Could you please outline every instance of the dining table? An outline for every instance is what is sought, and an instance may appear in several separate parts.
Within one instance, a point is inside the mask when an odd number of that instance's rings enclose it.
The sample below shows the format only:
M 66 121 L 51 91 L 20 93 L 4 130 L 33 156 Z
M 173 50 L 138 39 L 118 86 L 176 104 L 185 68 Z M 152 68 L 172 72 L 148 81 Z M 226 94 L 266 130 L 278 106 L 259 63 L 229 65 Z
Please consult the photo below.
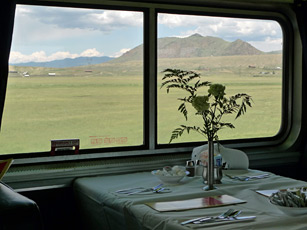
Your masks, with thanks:
M 79 178 L 74 181 L 73 187 L 76 200 L 82 221 L 86 229 L 115 230 L 177 230 L 200 229 L 237 229 L 285 229 L 290 230 L 307 229 L 307 214 L 302 212 L 295 215 L 291 215 L 282 211 L 275 205 L 271 204 L 268 196 L 272 193 L 281 190 L 293 188 L 307 187 L 307 182 L 277 175 L 273 173 L 250 169 L 245 170 L 224 170 L 221 183 L 215 185 L 215 189 L 207 191 L 202 188 L 206 185 L 202 176 L 186 177 L 176 183 L 164 183 L 150 171 L 122 174 Z M 184 206 L 177 210 L 157 210 L 153 204 L 164 204 L 186 202 L 187 205 L 191 201 L 223 196 L 225 195 L 241 201 L 227 204 L 196 207 Z M 196 218 L 217 216 L 229 209 L 240 210 L 240 216 L 252 216 L 256 218 L 246 221 L 238 221 L 194 223 L 182 224 L 182 222 Z M 166 189 L 160 192 L 138 192 L 129 194 L 119 192 L 131 188 L 152 188 L 158 185 Z M 247 180 L 240 180 L 235 176 L 254 176 L 266 174 L 268 176 Z

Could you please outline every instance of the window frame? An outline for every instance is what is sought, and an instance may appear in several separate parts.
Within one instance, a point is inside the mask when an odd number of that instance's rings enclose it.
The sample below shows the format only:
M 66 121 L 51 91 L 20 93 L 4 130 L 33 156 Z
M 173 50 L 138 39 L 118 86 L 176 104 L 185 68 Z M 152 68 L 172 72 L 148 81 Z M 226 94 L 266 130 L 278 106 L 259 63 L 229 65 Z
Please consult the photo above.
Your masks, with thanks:
M 158 13 L 185 13 L 203 15 L 221 16 L 276 20 L 280 24 L 283 31 L 283 60 L 282 105 L 282 124 L 279 132 L 275 137 L 262 138 L 227 140 L 220 142 L 229 147 L 244 149 L 248 152 L 262 152 L 269 148 L 278 146 L 281 150 L 289 148 L 295 141 L 285 144 L 291 135 L 299 136 L 299 129 L 293 129 L 293 86 L 294 66 L 293 62 L 294 48 L 294 42 L 292 20 L 288 18 L 289 12 L 285 9 L 277 9 L 270 5 L 255 7 L 251 11 L 249 7 L 240 5 L 228 8 L 227 4 L 210 4 L 206 6 L 198 4 L 191 5 L 181 4 L 176 5 L 156 3 L 124 2 L 124 1 L 96 3 L 92 2 L 88 4 L 78 3 L 49 1 L 21 0 L 17 4 L 67 7 L 122 10 L 133 10 L 142 11 L 144 16 L 143 27 L 144 52 L 143 93 L 143 117 L 144 145 L 140 146 L 122 147 L 114 147 L 80 150 L 80 154 L 74 155 L 70 152 L 65 152 L 59 156 L 50 156 L 50 152 L 45 152 L 14 154 L 9 154 L 1 156 L 1 158 L 15 157 L 20 164 L 84 160 L 102 158 L 141 156 L 181 153 L 188 153 L 195 147 L 204 143 L 196 142 L 173 144 L 157 144 L 157 35 L 157 19 Z
M 279 23 L 281 27 L 283 34 L 283 46 L 282 61 L 283 65 L 282 82 L 282 95 L 281 102 L 282 106 L 281 111 L 281 121 L 280 128 L 276 135 L 271 137 L 249 138 L 244 139 L 222 140 L 219 142 L 222 144 L 231 145 L 236 147 L 242 144 L 246 147 L 251 146 L 256 146 L 261 143 L 261 145 L 268 146 L 273 145 L 277 145 L 281 143 L 286 139 L 289 134 L 291 128 L 290 125 L 292 117 L 291 109 L 285 110 L 288 108 L 292 108 L 292 100 L 291 93 L 292 89 L 285 86 L 292 85 L 292 73 L 290 65 L 286 65 L 291 61 L 289 58 L 291 55 L 291 48 L 293 41 L 292 33 L 293 31 L 292 27 L 286 19 L 276 15 L 274 16 L 275 11 L 272 15 L 268 16 L 262 15 L 261 16 L 253 14 L 249 15 L 235 14 L 237 15 L 227 12 L 220 13 L 218 14 L 210 11 L 198 11 L 180 10 L 166 9 L 160 8 L 156 10 L 156 18 L 158 18 L 158 14 L 160 13 L 179 14 L 188 15 L 221 17 L 249 19 L 256 19 L 273 20 Z M 158 138 L 156 134 L 156 147 L 159 149 L 175 147 L 198 146 L 202 144 L 202 142 L 190 142 L 178 143 L 162 144 L 158 144 Z M 156 127 L 156 133 L 158 133 L 157 131 L 158 127 Z M 285 53 L 290 54 L 290 55 L 285 55 Z M 156 117 L 156 124 L 157 122 L 157 115 Z
M 17 1 L 16 5 L 42 6 L 51 7 L 62 7 L 82 9 L 108 10 L 138 11 L 143 13 L 143 43 L 144 45 L 143 56 L 148 55 L 148 32 L 145 31 L 148 30 L 148 26 L 145 25 L 146 21 L 148 23 L 148 15 L 148 9 L 143 7 L 109 5 L 78 4 L 74 3 L 69 3 L 41 2 L 37 3 L 34 1 L 28 1 L 20 0 L 22 1 Z M 148 117 L 144 116 L 148 113 L 149 107 L 147 101 L 149 96 L 149 92 L 144 89 L 148 88 L 149 83 L 148 81 L 148 77 L 146 77 L 146 73 L 148 73 L 148 61 L 144 57 L 143 62 L 143 116 L 143 145 L 131 146 L 109 147 L 104 148 L 80 149 L 79 151 L 79 155 L 86 154 L 94 154 L 98 152 L 126 151 L 143 150 L 148 148 L 148 125 L 144 125 L 148 123 Z M 24 153 L 20 153 L 4 154 L 8 157 L 21 158 L 25 158 L 25 153 L 27 158 L 48 157 L 52 157 L 49 150 L 45 152 L 37 151 L 39 152 Z M 59 155 L 73 155 L 73 151 L 61 151 L 61 153 L 55 155 L 55 159 Z

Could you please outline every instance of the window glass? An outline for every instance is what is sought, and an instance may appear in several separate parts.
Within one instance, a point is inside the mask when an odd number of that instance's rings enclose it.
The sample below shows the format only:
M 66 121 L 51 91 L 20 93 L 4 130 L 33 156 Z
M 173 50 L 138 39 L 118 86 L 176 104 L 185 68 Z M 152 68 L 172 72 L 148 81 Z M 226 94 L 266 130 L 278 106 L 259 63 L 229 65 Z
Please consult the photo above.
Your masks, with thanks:
M 143 45 L 143 12 L 116 10 L 101 10 L 58 7 L 17 5 L 12 45 L 9 63 L 9 74 L 3 122 L 0 138 L 0 154 L 15 153 L 50 151 L 50 140 L 80 138 L 80 149 L 85 149 L 124 146 L 134 146 L 143 144 Z
M 185 91 L 178 89 L 171 89 L 167 95 L 166 88 L 160 89 L 163 75 L 162 71 L 168 68 L 192 71 L 201 74 L 201 81 L 224 84 L 226 88 L 226 97 L 240 93 L 245 93 L 251 95 L 254 103 L 252 108 L 248 109 L 246 114 L 235 120 L 235 115 L 225 116 L 225 122 L 231 122 L 236 129 L 224 129 L 219 132 L 219 140 L 258 138 L 275 136 L 280 130 L 282 119 L 282 84 L 283 68 L 282 63 L 283 55 L 282 48 L 283 38 L 282 29 L 279 23 L 273 20 L 246 19 L 238 18 L 203 16 L 163 13 L 158 13 L 158 20 L 158 105 L 158 144 L 164 144 L 169 142 L 173 130 L 181 125 L 202 126 L 201 116 L 195 116 L 195 111 L 192 107 L 188 107 L 189 116 L 187 121 L 177 109 L 181 103 L 176 99 L 188 96 Z M 188 135 L 184 134 L 173 142 L 205 141 L 205 137 L 193 132 Z M 204 87 L 197 94 L 207 93 L 208 88 Z

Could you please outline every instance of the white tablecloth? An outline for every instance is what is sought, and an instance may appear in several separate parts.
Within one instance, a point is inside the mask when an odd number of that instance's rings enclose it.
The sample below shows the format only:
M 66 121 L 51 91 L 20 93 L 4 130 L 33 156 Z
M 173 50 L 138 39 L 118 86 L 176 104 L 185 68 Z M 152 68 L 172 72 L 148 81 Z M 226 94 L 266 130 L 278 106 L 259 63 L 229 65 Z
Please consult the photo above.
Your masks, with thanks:
M 205 229 L 207 225 L 189 225 L 181 226 L 180 222 L 192 218 L 209 215 L 217 215 L 230 208 L 243 210 L 241 216 L 257 216 L 256 221 L 241 223 L 235 223 L 224 225 L 210 226 L 210 229 L 279 229 L 295 229 L 307 229 L 307 215 L 294 216 L 289 216 L 283 213 L 276 207 L 270 204 L 267 197 L 257 194 L 255 190 L 280 189 L 307 186 L 306 182 L 283 177 L 271 173 L 269 178 L 247 181 L 237 181 L 224 176 L 221 184 L 216 185 L 217 189 L 210 191 L 203 191 L 204 186 L 202 178 L 198 177 L 190 178 L 186 177 L 179 184 L 166 186 L 173 192 L 167 193 L 137 194 L 129 196 L 115 193 L 116 190 L 134 187 L 152 187 L 160 183 L 159 179 L 154 176 L 149 172 L 143 172 L 141 173 L 83 178 L 77 179 L 74 184 L 74 190 L 87 229 L 102 229 L 113 230 L 127 229 L 136 230 L 140 229 L 163 230 L 200 229 Z M 184 211 L 166 212 L 159 212 L 144 204 L 145 202 L 179 200 L 195 198 L 226 194 L 247 201 L 246 203 L 219 207 L 203 208 Z M 239 171 L 229 171 L 225 173 L 240 174 L 244 173 L 253 174 L 262 173 L 253 169 L 247 172 Z

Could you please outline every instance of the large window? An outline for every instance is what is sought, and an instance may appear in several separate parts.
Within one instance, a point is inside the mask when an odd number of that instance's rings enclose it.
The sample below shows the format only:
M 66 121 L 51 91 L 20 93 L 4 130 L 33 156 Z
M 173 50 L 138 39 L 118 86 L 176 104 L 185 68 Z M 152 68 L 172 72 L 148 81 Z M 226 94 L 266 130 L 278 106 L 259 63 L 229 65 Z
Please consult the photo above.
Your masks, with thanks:
M 148 3 L 123 3 L 119 6 L 106 5 L 113 4 L 109 2 L 100 9 L 85 8 L 78 4 L 71 6 L 44 6 L 21 4 L 17 5 L 10 58 L 8 84 L 0 137 L 0 154 L 34 153 L 49 152 L 51 148 L 50 140 L 65 139 L 80 139 L 80 150 L 84 153 L 102 153 L 106 156 L 124 156 L 138 154 L 175 152 L 180 147 L 183 153 L 191 150 L 195 143 L 187 145 L 187 142 L 205 141 L 204 137 L 196 133 L 184 134 L 173 142 L 178 144 L 164 147 L 168 144 L 173 130 L 181 125 L 201 125 L 201 119 L 190 110 L 187 122 L 177 109 L 180 103 L 177 99 L 184 96 L 184 91 L 172 88 L 168 94 L 165 88 L 160 89 L 163 75 L 162 71 L 167 68 L 195 71 L 201 75 L 201 80 L 224 84 L 228 96 L 241 92 L 251 95 L 254 103 L 245 115 L 236 120 L 234 116 L 228 116 L 226 122 L 234 123 L 235 129 L 222 129 L 219 134 L 219 140 L 235 140 L 236 144 L 242 142 L 270 145 L 285 127 L 289 128 L 291 116 L 286 110 L 290 104 L 291 91 L 285 88 L 285 82 L 292 78 L 287 57 L 288 37 L 284 37 L 287 28 L 283 15 L 276 13 L 268 16 L 267 12 L 238 10 L 234 16 L 229 9 L 219 9 L 187 6 L 155 5 Z M 208 88 L 204 87 L 202 92 L 206 92 Z
M 143 46 L 143 13 L 135 11 L 82 9 L 74 8 L 39 6 L 17 5 L 13 37 L 10 59 L 10 65 L 3 123 L 0 138 L 0 154 L 50 151 L 50 140 L 80 138 L 80 149 L 143 145 Z
M 283 62 L 282 53 L 283 38 L 282 29 L 278 22 L 274 20 L 247 19 L 228 17 L 216 17 L 212 16 L 158 13 L 158 86 L 161 86 L 162 71 L 167 68 L 194 71 L 201 74 L 201 81 L 224 84 L 226 88 L 226 92 L 229 96 L 239 93 L 246 93 L 252 96 L 254 102 L 253 108 L 248 110 L 245 115 L 236 120 L 234 116 L 229 116 L 226 121 L 234 124 L 235 129 L 223 129 L 219 134 L 219 140 L 273 137 L 278 133 L 281 127 L 282 115 L 282 90 Z M 169 142 L 172 131 L 180 125 L 197 125 L 202 127 L 200 117 L 195 115 L 194 108 L 187 108 L 191 115 L 188 118 L 188 122 L 177 110 L 178 106 L 182 103 L 176 99 L 190 95 L 180 89 L 173 89 L 167 94 L 165 88 L 158 87 L 158 144 L 164 144 Z M 204 137 L 193 132 L 188 135 L 183 135 L 174 142 L 204 141 Z M 206 93 L 208 88 L 204 87 L 200 93 Z

